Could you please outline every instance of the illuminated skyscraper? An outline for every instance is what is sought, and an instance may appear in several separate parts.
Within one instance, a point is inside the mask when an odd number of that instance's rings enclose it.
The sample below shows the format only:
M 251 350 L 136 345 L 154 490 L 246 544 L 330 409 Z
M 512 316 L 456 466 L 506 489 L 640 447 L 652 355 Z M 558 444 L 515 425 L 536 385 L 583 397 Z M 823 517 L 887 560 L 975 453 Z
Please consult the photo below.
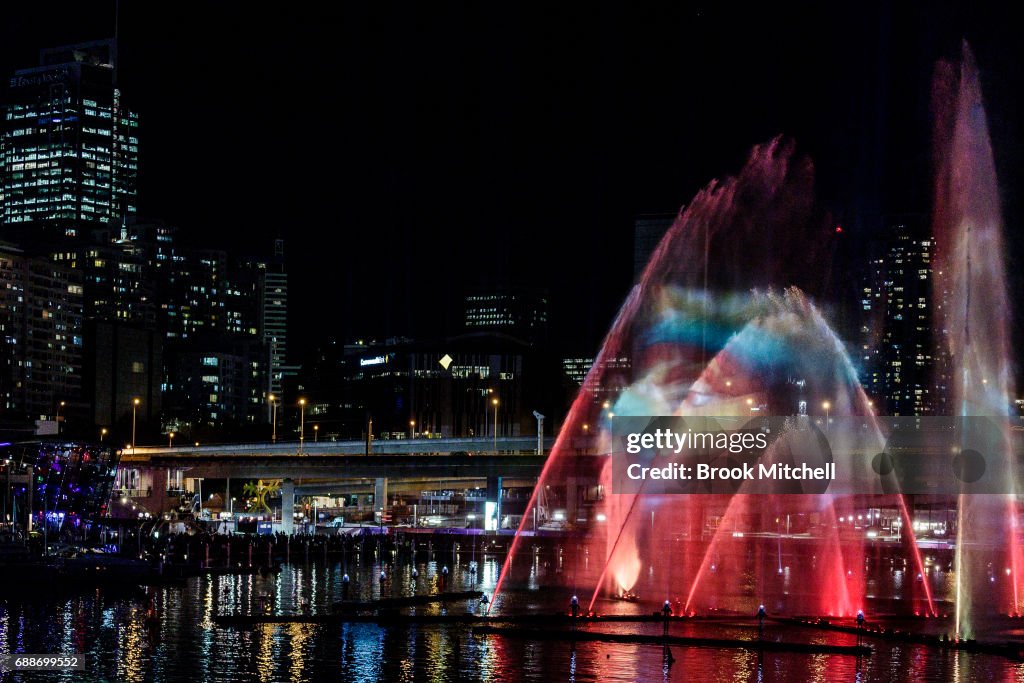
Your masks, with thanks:
M 945 357 L 938 351 L 940 330 L 935 330 L 936 306 L 944 302 L 935 300 L 933 265 L 936 259 L 935 239 L 926 233 L 924 217 L 901 216 L 887 219 L 886 238 L 871 260 L 869 273 L 862 290 L 860 305 L 863 317 L 860 359 L 862 382 L 869 395 L 882 403 L 876 407 L 882 415 L 945 415 Z
M 113 41 L 99 41 L 41 51 L 39 66 L 18 70 L 9 80 L 0 133 L 0 221 L 7 236 L 38 237 L 42 228 L 52 229 L 55 235 L 77 236 L 94 227 L 121 223 L 136 211 L 138 160 L 138 115 L 124 107 L 116 81 L 116 48 Z

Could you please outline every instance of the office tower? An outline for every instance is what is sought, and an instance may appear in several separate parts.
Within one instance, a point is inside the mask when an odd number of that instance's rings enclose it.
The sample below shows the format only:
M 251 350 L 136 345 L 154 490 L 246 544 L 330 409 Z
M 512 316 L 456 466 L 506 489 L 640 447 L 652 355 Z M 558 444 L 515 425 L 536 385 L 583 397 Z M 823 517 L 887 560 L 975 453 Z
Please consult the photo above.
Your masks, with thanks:
M 5 235 L 36 239 L 47 236 L 80 236 L 93 227 L 120 224 L 136 211 L 138 160 L 138 115 L 125 107 L 116 79 L 116 48 L 113 41 L 99 41 L 41 51 L 39 66 L 17 70 L 10 79 L 0 135 L 2 146 L 0 163 L 0 219 Z

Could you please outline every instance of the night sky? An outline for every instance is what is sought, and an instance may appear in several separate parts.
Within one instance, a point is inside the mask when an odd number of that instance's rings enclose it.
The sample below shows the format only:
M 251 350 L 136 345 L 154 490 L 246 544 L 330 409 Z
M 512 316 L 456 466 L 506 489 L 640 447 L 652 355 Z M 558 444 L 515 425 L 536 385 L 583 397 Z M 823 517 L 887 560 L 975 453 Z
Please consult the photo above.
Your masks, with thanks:
M 1023 209 L 1015 195 L 1022 176 L 1024 46 L 1008 6 L 849 3 L 763 4 L 756 10 L 730 4 L 636 7 L 634 3 L 387 3 L 276 3 L 272 10 L 251 1 L 122 2 L 120 29 L 121 86 L 127 101 L 142 114 L 140 212 L 177 223 L 186 241 L 253 252 L 284 236 L 292 275 L 291 348 L 301 353 L 329 336 L 425 336 L 457 331 L 461 295 L 470 288 L 507 284 L 540 286 L 551 293 L 553 336 L 566 351 L 592 354 L 632 282 L 632 218 L 641 213 L 675 211 L 712 178 L 737 170 L 752 145 L 781 133 L 793 136 L 818 167 L 819 198 L 843 225 L 852 253 L 876 236 L 884 212 L 928 212 L 930 187 L 930 77 L 935 59 L 956 56 L 962 37 L 971 41 L 982 71 L 1011 244 Z M 2 72 L 35 64 L 37 48 L 113 35 L 114 2 L 7 3 L 0 41 Z M 1015 246 L 1010 269 L 1021 260 Z

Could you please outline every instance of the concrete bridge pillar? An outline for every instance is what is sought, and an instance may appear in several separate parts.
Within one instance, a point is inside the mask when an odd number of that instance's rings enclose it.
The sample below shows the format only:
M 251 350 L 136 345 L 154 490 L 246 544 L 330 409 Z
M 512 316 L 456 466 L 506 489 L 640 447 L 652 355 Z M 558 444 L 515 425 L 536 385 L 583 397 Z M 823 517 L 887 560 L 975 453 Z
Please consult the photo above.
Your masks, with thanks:
M 282 507 L 282 532 L 291 536 L 294 532 L 294 516 L 295 494 L 295 486 L 292 479 L 285 479 L 282 483 L 281 489 Z
M 378 478 L 375 480 L 374 493 L 374 507 L 378 510 L 382 510 L 388 506 L 388 482 L 387 478 Z

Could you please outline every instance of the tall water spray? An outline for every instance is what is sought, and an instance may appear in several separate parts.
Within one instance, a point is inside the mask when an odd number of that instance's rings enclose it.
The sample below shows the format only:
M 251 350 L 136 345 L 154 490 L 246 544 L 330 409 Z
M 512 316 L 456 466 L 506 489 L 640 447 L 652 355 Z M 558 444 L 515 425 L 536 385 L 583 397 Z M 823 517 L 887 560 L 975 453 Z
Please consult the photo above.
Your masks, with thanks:
M 935 75 L 934 96 L 936 119 L 934 148 L 936 169 L 933 227 L 940 255 L 933 299 L 939 304 L 946 350 L 950 359 L 953 405 L 958 415 L 1008 418 L 1012 393 L 1008 321 L 1011 308 L 1006 284 L 1005 253 L 997 179 L 977 68 L 972 54 L 965 42 L 959 64 L 941 63 Z M 1015 528 L 1016 496 L 966 495 L 959 496 L 955 563 L 956 583 L 956 632 L 960 638 L 975 636 L 981 615 L 1020 611 L 1019 544 Z M 1012 483 L 1012 472 L 1009 468 L 999 475 Z M 1001 447 L 1009 454 L 1008 432 Z

